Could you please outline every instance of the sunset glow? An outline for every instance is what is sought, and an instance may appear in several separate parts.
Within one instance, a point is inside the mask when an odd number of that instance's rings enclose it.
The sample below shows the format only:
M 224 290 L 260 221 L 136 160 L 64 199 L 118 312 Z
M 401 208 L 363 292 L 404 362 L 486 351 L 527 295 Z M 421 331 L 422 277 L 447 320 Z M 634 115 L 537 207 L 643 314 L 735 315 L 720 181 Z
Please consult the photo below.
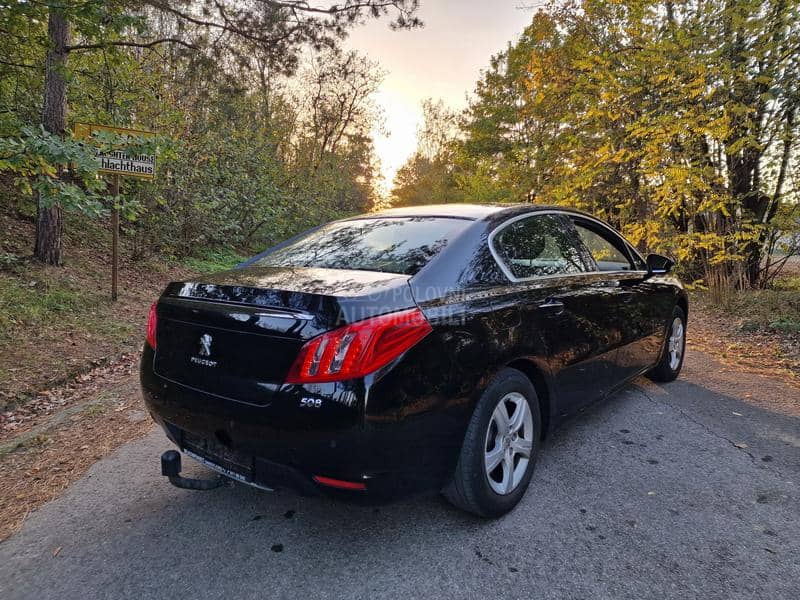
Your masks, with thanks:
M 416 148 L 416 131 L 421 119 L 421 102 L 427 98 L 441 99 L 450 107 L 460 109 L 466 106 L 467 98 L 484 68 L 488 65 L 488 57 L 501 51 L 518 36 L 531 19 L 534 8 L 520 8 L 517 0 L 486 1 L 482 0 L 429 0 L 422 2 L 419 15 L 425 23 L 425 28 L 409 31 L 391 32 L 385 21 L 370 23 L 353 31 L 347 43 L 348 47 L 366 55 L 386 71 L 386 76 L 375 99 L 384 112 L 384 131 L 373 132 L 383 177 L 382 192 L 388 194 L 397 171 Z

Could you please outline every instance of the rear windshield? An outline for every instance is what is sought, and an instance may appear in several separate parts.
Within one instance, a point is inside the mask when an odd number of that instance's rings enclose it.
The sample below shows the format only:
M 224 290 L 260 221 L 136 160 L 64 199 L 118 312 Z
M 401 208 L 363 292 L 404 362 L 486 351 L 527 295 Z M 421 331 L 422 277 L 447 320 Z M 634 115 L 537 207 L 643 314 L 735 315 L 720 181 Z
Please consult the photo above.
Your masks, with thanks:
M 452 239 L 469 225 L 471 221 L 462 219 L 434 217 L 384 218 L 358 219 L 328 224 L 299 239 L 264 256 L 252 264 L 260 266 L 314 267 L 321 268 L 362 270 L 413 275 L 426 264 Z

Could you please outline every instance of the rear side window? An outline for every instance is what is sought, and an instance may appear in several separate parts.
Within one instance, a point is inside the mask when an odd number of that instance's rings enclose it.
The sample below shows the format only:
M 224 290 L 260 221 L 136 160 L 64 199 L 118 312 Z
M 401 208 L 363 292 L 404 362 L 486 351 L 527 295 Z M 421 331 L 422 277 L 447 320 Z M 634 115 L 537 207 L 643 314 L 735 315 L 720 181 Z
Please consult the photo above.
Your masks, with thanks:
M 429 262 L 452 239 L 469 226 L 471 220 L 436 217 L 404 217 L 394 218 L 357 219 L 328 224 L 295 241 L 268 254 L 251 264 L 260 266 L 307 267 L 362 270 L 413 275 Z
M 517 279 L 563 274 L 579 273 L 593 270 L 594 266 L 586 255 L 583 244 L 569 221 L 558 215 L 536 215 L 516 221 L 502 228 L 492 239 L 493 248 L 510 273 Z
M 632 270 L 634 267 L 630 260 L 627 250 L 623 241 L 614 237 L 610 233 L 596 231 L 576 221 L 575 226 L 583 242 L 591 254 L 597 265 L 597 271 L 611 271 Z

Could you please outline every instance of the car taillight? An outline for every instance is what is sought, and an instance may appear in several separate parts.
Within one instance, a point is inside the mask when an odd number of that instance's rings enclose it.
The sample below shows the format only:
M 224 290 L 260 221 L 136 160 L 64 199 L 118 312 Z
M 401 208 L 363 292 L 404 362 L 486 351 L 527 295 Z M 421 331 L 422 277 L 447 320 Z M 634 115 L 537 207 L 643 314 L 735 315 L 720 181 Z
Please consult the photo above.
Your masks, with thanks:
M 147 342 L 154 351 L 156 348 L 156 329 L 157 325 L 156 302 L 154 302 L 151 306 L 149 311 L 147 324 L 146 335 Z
M 323 334 L 307 342 L 301 349 L 287 376 L 287 383 L 312 383 L 338 381 L 362 377 L 388 364 L 422 340 L 432 329 L 420 309 L 412 309 L 359 321 Z

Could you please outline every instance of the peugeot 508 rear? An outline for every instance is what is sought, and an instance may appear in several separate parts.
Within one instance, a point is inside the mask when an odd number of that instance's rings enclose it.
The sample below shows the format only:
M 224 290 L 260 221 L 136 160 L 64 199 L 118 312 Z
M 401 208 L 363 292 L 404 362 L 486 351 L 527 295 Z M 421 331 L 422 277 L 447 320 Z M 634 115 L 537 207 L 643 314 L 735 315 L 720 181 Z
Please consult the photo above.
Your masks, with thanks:
M 526 317 L 518 293 L 491 244 L 492 232 L 534 208 L 462 205 L 393 211 L 331 223 L 291 239 L 230 271 L 169 285 L 151 309 L 141 367 L 141 379 L 146 405 L 169 438 L 184 452 L 229 477 L 262 488 L 291 486 L 306 494 L 327 491 L 359 498 L 381 500 L 417 491 L 442 489 L 459 506 L 485 516 L 501 515 L 517 503 L 528 485 L 544 425 L 550 423 L 559 383 L 552 366 L 571 357 L 554 354 Z M 653 336 L 652 368 L 664 352 L 666 331 L 660 322 Z M 568 333 L 571 320 L 562 312 L 546 310 L 544 316 Z M 680 298 L 674 284 L 664 283 L 669 289 L 670 312 Z M 571 232 L 555 244 L 582 244 Z M 562 291 L 577 282 L 561 282 Z

